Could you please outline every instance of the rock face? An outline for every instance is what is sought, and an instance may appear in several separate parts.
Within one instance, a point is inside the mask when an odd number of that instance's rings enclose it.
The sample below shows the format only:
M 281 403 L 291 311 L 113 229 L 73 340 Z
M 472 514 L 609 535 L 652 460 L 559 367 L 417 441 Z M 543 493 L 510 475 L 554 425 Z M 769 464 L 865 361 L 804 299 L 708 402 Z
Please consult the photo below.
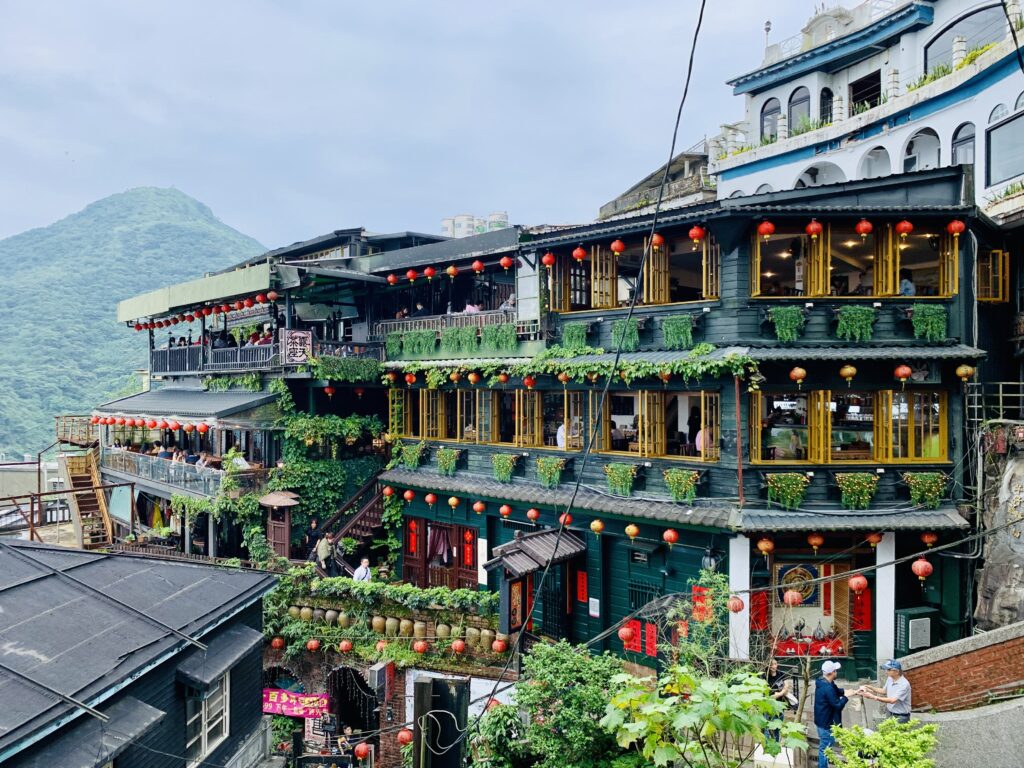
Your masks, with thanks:
M 987 495 L 983 516 L 984 525 L 987 530 L 1018 522 L 983 539 L 984 568 L 978 570 L 978 599 L 974 616 L 978 628 L 984 630 L 995 629 L 1024 619 L 1024 459 L 1010 459 L 990 466 L 986 476 L 986 487 L 994 487 L 998 482 L 998 494 Z

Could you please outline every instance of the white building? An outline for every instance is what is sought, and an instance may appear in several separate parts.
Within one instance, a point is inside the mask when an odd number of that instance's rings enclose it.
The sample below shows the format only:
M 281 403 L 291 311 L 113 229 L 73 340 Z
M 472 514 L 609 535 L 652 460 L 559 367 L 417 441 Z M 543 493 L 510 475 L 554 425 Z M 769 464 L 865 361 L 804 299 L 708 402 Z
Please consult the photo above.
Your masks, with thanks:
M 462 214 L 451 217 L 442 218 L 442 234 L 447 237 L 460 238 L 506 228 L 510 225 L 507 211 L 492 212 L 486 217 L 477 217 L 471 214 Z
M 796 37 L 768 46 L 762 65 L 730 81 L 735 93 L 745 97 L 745 117 L 738 123 L 723 126 L 723 133 L 711 140 L 709 172 L 716 177 L 719 198 L 740 196 L 882 176 L 955 164 L 975 164 L 974 191 L 976 203 L 997 218 L 1012 200 L 1024 179 L 1024 80 L 1002 4 L 984 0 L 866 0 L 853 8 L 830 7 L 816 13 Z M 1008 9 L 1017 29 L 1022 26 L 1019 0 L 1008 0 Z

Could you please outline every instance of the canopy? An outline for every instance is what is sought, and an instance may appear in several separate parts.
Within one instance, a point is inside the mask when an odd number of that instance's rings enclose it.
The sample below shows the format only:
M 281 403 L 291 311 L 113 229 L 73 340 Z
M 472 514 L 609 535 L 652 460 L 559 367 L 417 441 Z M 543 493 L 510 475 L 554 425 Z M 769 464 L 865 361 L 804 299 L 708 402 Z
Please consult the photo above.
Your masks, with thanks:
M 550 559 L 553 565 L 569 560 L 586 552 L 586 544 L 571 532 L 564 531 L 559 539 L 558 529 L 547 529 L 525 534 L 518 530 L 512 542 L 493 548 L 494 558 L 483 565 L 486 571 L 501 567 L 515 578 L 537 571 L 545 567 Z
M 150 391 L 105 403 L 94 409 L 97 414 L 172 417 L 179 420 L 198 419 L 220 419 L 276 400 L 274 393 L 237 390 L 213 392 L 192 388 L 173 388 L 169 387 Z

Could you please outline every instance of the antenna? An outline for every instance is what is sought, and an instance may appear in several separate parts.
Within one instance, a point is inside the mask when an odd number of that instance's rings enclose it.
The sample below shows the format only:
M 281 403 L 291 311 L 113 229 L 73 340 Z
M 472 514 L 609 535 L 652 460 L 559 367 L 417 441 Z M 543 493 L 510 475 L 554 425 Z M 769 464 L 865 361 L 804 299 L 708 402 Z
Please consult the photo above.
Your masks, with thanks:
M 765 48 L 767 51 L 769 35 L 772 27 L 771 21 L 767 20 L 764 25 L 765 39 Z

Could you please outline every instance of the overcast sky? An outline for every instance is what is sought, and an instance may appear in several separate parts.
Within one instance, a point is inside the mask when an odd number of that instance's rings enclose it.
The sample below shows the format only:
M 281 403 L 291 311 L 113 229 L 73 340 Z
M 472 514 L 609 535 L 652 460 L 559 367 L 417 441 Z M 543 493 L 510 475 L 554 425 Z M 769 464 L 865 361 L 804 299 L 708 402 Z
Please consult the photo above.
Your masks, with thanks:
M 698 0 L 554 0 L 499 3 L 325 0 L 176 0 L 172 2 L 6 0 L 0 32 L 0 238 L 53 222 L 96 199 L 135 186 L 174 186 L 204 202 L 225 222 L 273 247 L 347 226 L 439 232 L 442 216 L 507 210 L 514 224 L 569 223 L 592 220 L 598 208 L 665 160 Z M 757 66 L 763 56 L 765 19 L 772 19 L 774 41 L 796 34 L 813 10 L 815 0 L 709 0 L 694 77 L 679 139 L 680 150 L 742 116 L 742 102 L 723 82 Z

